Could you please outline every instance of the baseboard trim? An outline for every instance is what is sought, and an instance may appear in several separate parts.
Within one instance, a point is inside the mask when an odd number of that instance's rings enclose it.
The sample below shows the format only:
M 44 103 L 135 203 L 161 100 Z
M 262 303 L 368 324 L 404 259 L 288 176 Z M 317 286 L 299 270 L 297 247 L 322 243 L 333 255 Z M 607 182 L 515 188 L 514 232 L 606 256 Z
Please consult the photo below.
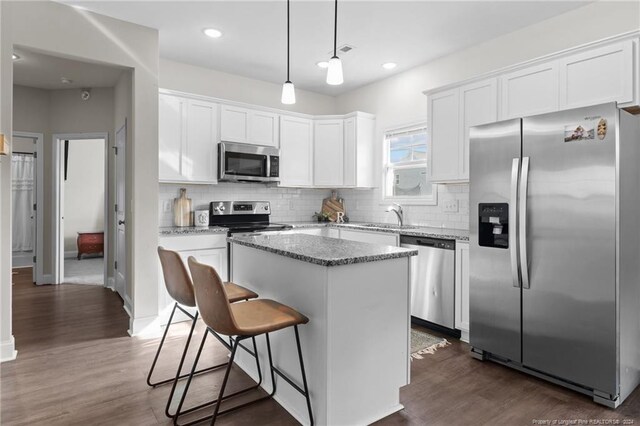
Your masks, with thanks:
M 128 331 L 130 336 L 135 336 L 147 338 L 160 336 L 162 332 L 162 328 L 159 323 L 159 317 L 157 315 L 139 318 L 130 318 L 130 327 Z
M 124 302 L 124 306 L 123 306 L 125 310 L 128 314 L 130 318 L 133 318 L 132 306 L 132 302 L 130 298 L 127 294 L 124 294 L 123 297 Z
M 73 258 L 77 258 L 78 251 L 65 251 L 64 254 L 64 258 L 66 259 Z
M 42 276 L 42 280 L 41 282 L 37 282 L 37 285 L 48 285 L 53 284 L 53 275 L 51 274 L 45 274 Z
M 15 340 L 13 334 L 9 340 L 4 342 L 0 343 L 0 363 L 15 360 L 17 356 L 17 351 L 15 348 Z
M 108 277 L 107 280 L 106 285 L 105 287 L 112 290 L 112 291 L 116 291 L 115 288 L 115 278 L 113 277 Z

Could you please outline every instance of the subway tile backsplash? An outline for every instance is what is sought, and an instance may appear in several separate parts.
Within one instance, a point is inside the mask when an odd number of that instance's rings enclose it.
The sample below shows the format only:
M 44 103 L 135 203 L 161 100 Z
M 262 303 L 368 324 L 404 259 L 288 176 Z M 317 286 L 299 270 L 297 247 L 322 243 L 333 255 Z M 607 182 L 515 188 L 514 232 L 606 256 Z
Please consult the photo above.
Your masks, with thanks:
M 160 226 L 173 226 L 172 200 L 179 196 L 179 188 L 187 188 L 187 196 L 192 199 L 193 210 L 208 209 L 209 201 L 224 200 L 245 200 L 270 201 L 272 209 L 271 222 L 287 222 L 310 221 L 314 212 L 319 211 L 324 198 L 330 196 L 331 191 L 324 189 L 303 189 L 281 188 L 259 184 L 220 183 L 215 185 L 160 184 L 159 221 Z M 454 185 L 438 185 L 438 205 L 431 206 L 413 205 L 403 205 L 406 224 L 461 229 L 469 229 L 469 184 L 456 184 Z M 352 221 L 363 222 L 396 223 L 396 214 L 386 212 L 387 203 L 382 201 L 380 189 L 363 190 L 349 189 L 340 189 L 337 194 L 345 200 L 346 214 Z M 449 199 L 458 199 L 458 213 L 448 213 L 443 211 L 443 202 Z

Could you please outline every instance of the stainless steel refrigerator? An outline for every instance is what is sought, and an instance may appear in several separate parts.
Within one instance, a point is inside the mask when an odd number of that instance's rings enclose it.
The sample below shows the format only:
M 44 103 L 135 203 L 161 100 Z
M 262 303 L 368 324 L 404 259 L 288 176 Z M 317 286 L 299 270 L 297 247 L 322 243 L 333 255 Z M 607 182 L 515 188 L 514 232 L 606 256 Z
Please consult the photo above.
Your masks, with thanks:
M 470 133 L 470 342 L 475 358 L 493 360 L 593 396 L 595 401 L 616 408 L 640 382 L 640 118 L 619 109 L 613 103 L 505 121 L 471 128 Z

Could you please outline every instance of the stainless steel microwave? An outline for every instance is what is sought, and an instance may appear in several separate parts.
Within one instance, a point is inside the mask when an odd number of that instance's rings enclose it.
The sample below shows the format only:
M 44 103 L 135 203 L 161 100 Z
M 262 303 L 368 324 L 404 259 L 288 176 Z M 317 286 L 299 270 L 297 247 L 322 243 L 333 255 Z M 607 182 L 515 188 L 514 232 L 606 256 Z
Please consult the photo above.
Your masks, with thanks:
M 218 177 L 220 181 L 240 182 L 279 182 L 279 150 L 275 147 L 237 143 L 220 142 L 218 148 L 218 154 L 219 163 L 218 170 Z

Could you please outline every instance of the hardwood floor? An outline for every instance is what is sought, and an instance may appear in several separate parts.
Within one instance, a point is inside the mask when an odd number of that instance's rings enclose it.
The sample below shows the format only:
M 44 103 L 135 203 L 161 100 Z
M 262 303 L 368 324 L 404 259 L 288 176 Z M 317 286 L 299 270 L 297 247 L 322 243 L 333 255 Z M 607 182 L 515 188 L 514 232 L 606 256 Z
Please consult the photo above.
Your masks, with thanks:
M 17 360 L 1 364 L 1 425 L 171 425 L 163 413 L 170 387 L 149 388 L 144 382 L 159 339 L 132 338 L 127 335 L 128 318 L 116 293 L 97 286 L 68 285 L 35 287 L 31 282 L 31 270 L 21 269 L 19 275 L 14 275 L 13 300 L 14 333 L 19 351 Z M 380 421 L 376 425 L 532 425 L 534 420 L 594 420 L 607 419 L 640 421 L 640 389 L 615 411 L 596 405 L 587 397 L 495 364 L 471 359 L 468 345 L 454 340 L 451 345 L 412 363 L 412 383 L 401 391 L 401 401 L 406 409 Z M 296 421 L 274 401 L 267 401 L 219 418 L 220 425 L 296 425 Z M 163 378 L 173 373 L 170 359 L 177 359 L 187 329 L 185 324 L 174 325 L 156 372 Z M 189 393 L 194 405 L 214 397 L 223 372 L 216 372 L 198 377 Z M 222 346 L 210 339 L 201 363 L 223 362 L 227 353 Z M 234 369 L 229 391 L 246 386 L 251 381 L 238 369 Z M 200 323 L 194 341 L 199 342 L 204 329 Z

